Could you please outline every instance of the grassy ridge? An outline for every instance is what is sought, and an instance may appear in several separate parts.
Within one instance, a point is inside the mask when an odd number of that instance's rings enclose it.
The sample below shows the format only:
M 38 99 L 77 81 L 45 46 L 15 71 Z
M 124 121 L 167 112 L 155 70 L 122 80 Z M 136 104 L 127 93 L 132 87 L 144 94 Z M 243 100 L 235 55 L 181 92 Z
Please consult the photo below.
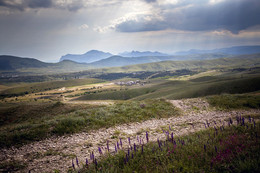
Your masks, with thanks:
M 109 106 L 85 106 L 81 107 L 77 106 L 73 107 L 58 102 L 54 105 L 38 106 L 39 115 L 32 109 L 20 118 L 18 113 L 15 120 L 10 117 L 2 120 L 2 125 L 0 128 L 0 147 L 9 147 L 16 144 L 17 146 L 37 140 L 40 140 L 53 135 L 61 135 L 78 132 L 108 127 L 124 123 L 135 122 L 147 120 L 153 118 L 164 118 L 179 115 L 178 111 L 169 103 L 163 100 L 147 100 L 142 102 L 136 101 L 130 101 L 119 103 Z M 5 112 L 12 111 L 12 107 L 1 112 L 4 116 Z M 49 106 L 49 110 L 45 109 Z M 51 111 L 51 114 L 47 113 Z M 14 114 L 8 114 L 11 116 Z
M 154 92 L 156 90 L 152 88 L 139 88 L 137 89 L 131 89 L 115 91 L 111 91 L 94 94 L 88 94 L 84 96 L 80 97 L 77 99 L 74 100 L 126 100 L 131 99 L 138 96 Z
M 260 107 L 260 95 L 252 95 L 244 94 L 236 95 L 225 94 L 221 95 L 217 95 L 208 97 L 206 97 L 210 105 L 217 108 L 222 109 L 228 109 L 226 110 L 233 109 L 243 109 L 250 108 L 259 109 Z
M 124 173 L 141 172 L 154 172 L 158 173 L 163 172 L 239 172 L 260 172 L 260 150 L 259 145 L 260 125 L 258 122 L 255 126 L 253 122 L 246 124 L 241 120 L 237 126 L 233 125 L 230 127 L 212 128 L 182 137 L 170 136 L 167 141 L 161 141 L 153 142 L 135 147 L 126 151 L 120 150 L 116 155 L 109 154 L 105 154 L 102 159 L 91 164 L 80 170 L 80 172 L 88 173 L 89 172 L 120 172 Z M 76 172 L 76 170 L 71 169 L 70 172 Z M 171 134 L 171 130 L 167 132 Z
M 218 94 L 227 93 L 233 94 L 238 93 L 243 93 L 256 91 L 260 90 L 260 77 L 250 77 L 248 78 L 239 78 L 235 79 L 225 78 L 220 78 L 216 80 L 214 79 L 214 80 L 204 81 L 204 79 L 203 78 L 202 82 L 195 81 L 197 82 L 187 81 L 172 81 L 161 84 L 154 87 L 153 88 L 155 92 L 144 95 L 135 98 L 133 98 L 137 100 L 157 98 L 174 99 L 190 98 L 199 97 Z
M 28 84 L 20 87 L 15 87 L 4 90 L 0 92 L 0 98 L 24 95 L 26 94 L 40 92 L 55 89 L 65 87 L 70 87 L 74 86 L 91 84 L 96 83 L 104 82 L 103 80 L 91 78 L 87 78 L 89 79 L 77 79 L 71 80 L 57 81 L 53 81 L 37 83 Z
M 118 72 L 126 72 L 147 71 L 166 71 L 170 70 L 187 69 L 209 69 L 237 67 L 237 66 L 241 67 L 245 67 L 252 66 L 252 64 L 260 66 L 259 61 L 260 54 L 253 54 L 251 55 L 243 55 L 232 58 L 222 58 L 210 60 L 204 60 L 182 61 L 167 61 L 152 63 L 133 65 L 129 66 L 117 67 L 100 69 L 94 70 L 90 70 L 92 71 L 108 73 L 113 72 L 113 73 Z
M 153 85 L 149 87 L 144 88 L 140 88 L 116 91 L 106 91 L 98 93 L 94 93 L 79 97 L 77 100 L 126 100 L 130 99 L 137 100 L 154 99 L 159 98 L 170 99 L 174 99 L 191 98 L 228 93 L 232 94 L 252 92 L 260 90 L 260 77 L 248 76 L 243 77 L 239 76 L 239 77 L 234 76 L 228 77 L 223 76 L 213 77 L 209 77 L 205 76 L 207 77 L 202 77 L 194 79 L 187 81 L 183 80 L 179 81 L 172 81 L 162 82 L 159 84 Z

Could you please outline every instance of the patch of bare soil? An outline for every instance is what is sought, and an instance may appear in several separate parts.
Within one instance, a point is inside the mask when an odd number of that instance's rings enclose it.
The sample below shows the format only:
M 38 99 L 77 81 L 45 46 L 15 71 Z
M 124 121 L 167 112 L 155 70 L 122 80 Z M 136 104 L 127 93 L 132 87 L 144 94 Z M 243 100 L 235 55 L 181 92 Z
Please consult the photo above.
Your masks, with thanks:
M 202 99 L 185 99 L 183 100 L 169 100 L 170 102 L 183 111 L 183 115 L 181 116 L 164 119 L 153 119 L 138 123 L 131 123 L 105 129 L 101 129 L 87 133 L 84 132 L 67 136 L 52 138 L 26 145 L 19 148 L 1 149 L 0 162 L 16 160 L 24 162 L 28 165 L 25 169 L 16 172 L 26 172 L 31 171 L 31 173 L 36 172 L 53 172 L 54 169 L 60 170 L 60 172 L 66 172 L 71 166 L 71 161 L 74 156 L 78 157 L 79 161 L 83 164 L 86 158 L 89 158 L 90 153 L 93 151 L 96 156 L 99 157 L 98 147 L 102 148 L 103 152 L 106 152 L 107 141 L 109 141 L 110 152 L 114 153 L 114 145 L 122 138 L 122 148 L 129 148 L 128 137 L 131 137 L 131 144 L 135 143 L 138 144 L 143 142 L 146 143 L 145 135 L 146 131 L 149 133 L 149 141 L 156 141 L 158 138 L 162 140 L 166 138 L 166 134 L 162 131 L 166 129 L 172 131 L 175 136 L 179 136 L 205 129 L 205 123 L 209 123 L 214 126 L 228 125 L 226 120 L 230 117 L 233 118 L 237 116 L 251 114 L 259 114 L 260 110 L 241 110 L 225 112 L 212 109 L 206 101 Z

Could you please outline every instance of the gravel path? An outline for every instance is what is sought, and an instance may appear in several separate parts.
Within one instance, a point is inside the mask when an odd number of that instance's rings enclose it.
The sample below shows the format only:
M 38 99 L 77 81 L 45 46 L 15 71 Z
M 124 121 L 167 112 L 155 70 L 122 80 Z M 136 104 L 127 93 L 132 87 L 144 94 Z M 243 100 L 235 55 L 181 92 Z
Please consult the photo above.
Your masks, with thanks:
M 205 123 L 207 122 L 219 126 L 228 124 L 223 120 L 227 120 L 230 117 L 234 117 L 238 115 L 259 114 L 260 110 L 239 110 L 226 112 L 222 111 L 219 111 L 209 107 L 208 103 L 204 100 L 200 99 L 187 99 L 183 100 L 168 100 L 183 112 L 183 116 L 167 118 L 168 119 L 153 119 L 138 123 L 131 123 L 105 129 L 101 129 L 87 133 L 84 132 L 67 136 L 52 138 L 26 145 L 19 148 L 4 149 L 0 150 L 0 162 L 16 160 L 24 162 L 29 165 L 24 169 L 15 171 L 18 172 L 27 172 L 31 169 L 31 173 L 38 172 L 52 172 L 56 169 L 66 173 L 71 166 L 71 160 L 76 155 L 82 164 L 86 158 L 89 158 L 89 154 L 93 151 L 96 156 L 99 156 L 98 147 L 100 147 L 106 152 L 107 141 L 109 141 L 110 152 L 113 152 L 114 146 L 119 139 L 122 138 L 123 148 L 127 148 L 129 146 L 127 137 L 131 137 L 131 143 L 139 143 L 143 140 L 146 144 L 145 134 L 148 130 L 150 141 L 156 141 L 157 138 L 165 140 L 166 136 L 162 131 L 162 129 L 169 129 L 169 125 L 174 136 L 180 136 L 189 133 L 205 129 Z

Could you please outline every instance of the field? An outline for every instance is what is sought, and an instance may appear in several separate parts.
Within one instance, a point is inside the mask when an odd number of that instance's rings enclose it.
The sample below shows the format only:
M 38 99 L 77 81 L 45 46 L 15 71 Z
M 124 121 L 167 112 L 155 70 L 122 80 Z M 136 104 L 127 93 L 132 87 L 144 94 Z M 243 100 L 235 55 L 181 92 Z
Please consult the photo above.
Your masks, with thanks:
M 174 62 L 167 65 L 168 62 L 164 62 L 140 65 L 95 70 L 78 73 L 59 74 L 51 76 L 29 76 L 30 81 L 21 82 L 24 77 L 1 80 L 0 91 L 0 150 L 2 154 L 0 158 L 0 171 L 5 172 L 27 171 L 38 172 L 141 172 L 190 172 L 238 172 L 259 171 L 259 146 L 260 71 L 257 58 L 253 56 L 240 62 L 235 59 L 229 60 L 225 59 L 205 61 Z M 243 115 L 245 122 L 240 121 L 234 125 L 237 115 Z M 232 139 L 238 148 L 231 144 L 218 142 Z M 225 152 L 230 148 L 229 154 Z M 134 142 L 129 143 L 129 139 Z

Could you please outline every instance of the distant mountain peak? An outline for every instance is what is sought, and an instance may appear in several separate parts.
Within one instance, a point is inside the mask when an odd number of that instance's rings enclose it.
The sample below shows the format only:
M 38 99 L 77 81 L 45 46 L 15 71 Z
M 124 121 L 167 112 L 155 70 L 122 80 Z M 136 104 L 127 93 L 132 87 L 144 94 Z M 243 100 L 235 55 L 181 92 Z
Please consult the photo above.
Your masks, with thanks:
M 103 52 L 98 50 L 91 50 L 89 51 L 84 54 L 69 54 L 65 55 L 60 58 L 60 61 L 67 60 L 69 60 L 81 63 L 90 63 L 101 60 L 107 58 L 111 56 L 113 56 L 113 55 L 107 52 Z
M 126 52 L 128 51 L 119 54 L 120 56 L 127 57 L 137 57 L 152 56 L 168 56 L 168 54 L 162 53 L 157 51 L 153 52 L 149 51 L 145 51 L 141 52 L 143 51 L 137 51 L 133 50 L 130 52 Z

